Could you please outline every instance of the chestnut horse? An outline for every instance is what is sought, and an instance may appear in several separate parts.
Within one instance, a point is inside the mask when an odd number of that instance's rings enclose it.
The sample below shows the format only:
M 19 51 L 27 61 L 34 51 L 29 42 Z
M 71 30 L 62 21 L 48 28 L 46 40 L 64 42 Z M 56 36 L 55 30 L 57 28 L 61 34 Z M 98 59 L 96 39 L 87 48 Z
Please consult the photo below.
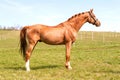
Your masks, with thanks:
M 25 60 L 26 64 L 25 66 L 27 71 L 30 71 L 29 62 L 31 54 L 35 46 L 38 42 L 42 42 L 52 45 L 57 45 L 64 44 L 66 47 L 66 61 L 65 65 L 67 69 L 72 69 L 71 65 L 70 64 L 70 52 L 72 43 L 74 43 L 76 39 L 77 33 L 84 23 L 88 22 L 94 25 L 99 26 L 100 26 L 100 22 L 95 16 L 93 12 L 93 9 L 92 9 L 89 11 L 77 14 L 73 16 L 66 21 L 59 24 L 55 26 L 50 26 L 39 24 L 34 25 L 30 26 L 26 26 L 21 30 L 20 35 L 20 47 L 21 53 L 23 56 Z

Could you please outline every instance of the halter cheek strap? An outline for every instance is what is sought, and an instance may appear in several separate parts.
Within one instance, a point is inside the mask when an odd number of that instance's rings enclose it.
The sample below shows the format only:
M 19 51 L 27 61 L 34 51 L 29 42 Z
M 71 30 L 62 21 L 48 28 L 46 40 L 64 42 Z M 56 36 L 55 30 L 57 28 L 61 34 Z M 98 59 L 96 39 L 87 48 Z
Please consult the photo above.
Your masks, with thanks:
M 99 19 L 95 19 L 92 15 L 90 11 L 89 14 L 93 19 L 94 21 L 93 25 L 94 24 L 95 26 L 95 24 L 98 20 Z
M 95 24 L 98 20 L 99 19 L 94 19 L 94 23 L 92 24 Z

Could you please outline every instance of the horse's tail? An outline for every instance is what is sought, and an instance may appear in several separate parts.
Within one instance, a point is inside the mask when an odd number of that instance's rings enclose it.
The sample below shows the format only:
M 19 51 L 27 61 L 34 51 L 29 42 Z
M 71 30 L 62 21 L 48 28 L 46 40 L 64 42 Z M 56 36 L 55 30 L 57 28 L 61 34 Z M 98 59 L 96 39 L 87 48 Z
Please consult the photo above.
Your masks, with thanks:
M 20 35 L 20 50 L 23 57 L 25 59 L 26 50 L 27 46 L 26 35 L 27 27 L 25 27 L 21 30 Z

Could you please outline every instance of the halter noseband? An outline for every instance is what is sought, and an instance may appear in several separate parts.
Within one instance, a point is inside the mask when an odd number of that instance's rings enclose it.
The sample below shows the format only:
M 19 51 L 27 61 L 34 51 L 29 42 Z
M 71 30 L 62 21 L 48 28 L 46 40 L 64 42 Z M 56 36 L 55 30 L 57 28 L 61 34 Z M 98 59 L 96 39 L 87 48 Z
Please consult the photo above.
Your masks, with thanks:
M 99 19 L 95 19 L 92 15 L 91 12 L 88 12 L 91 17 L 92 17 L 94 21 L 93 25 L 95 25 L 95 24 L 98 20 Z

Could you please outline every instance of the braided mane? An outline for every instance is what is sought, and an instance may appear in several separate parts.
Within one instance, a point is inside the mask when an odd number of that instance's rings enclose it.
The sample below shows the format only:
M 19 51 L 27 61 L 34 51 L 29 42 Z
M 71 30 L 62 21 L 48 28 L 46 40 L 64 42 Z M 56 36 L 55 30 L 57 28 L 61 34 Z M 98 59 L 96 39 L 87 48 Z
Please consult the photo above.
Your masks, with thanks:
M 80 13 L 74 15 L 67 20 L 67 21 L 71 21 L 70 20 L 79 16 L 82 14 L 86 13 L 84 12 Z

